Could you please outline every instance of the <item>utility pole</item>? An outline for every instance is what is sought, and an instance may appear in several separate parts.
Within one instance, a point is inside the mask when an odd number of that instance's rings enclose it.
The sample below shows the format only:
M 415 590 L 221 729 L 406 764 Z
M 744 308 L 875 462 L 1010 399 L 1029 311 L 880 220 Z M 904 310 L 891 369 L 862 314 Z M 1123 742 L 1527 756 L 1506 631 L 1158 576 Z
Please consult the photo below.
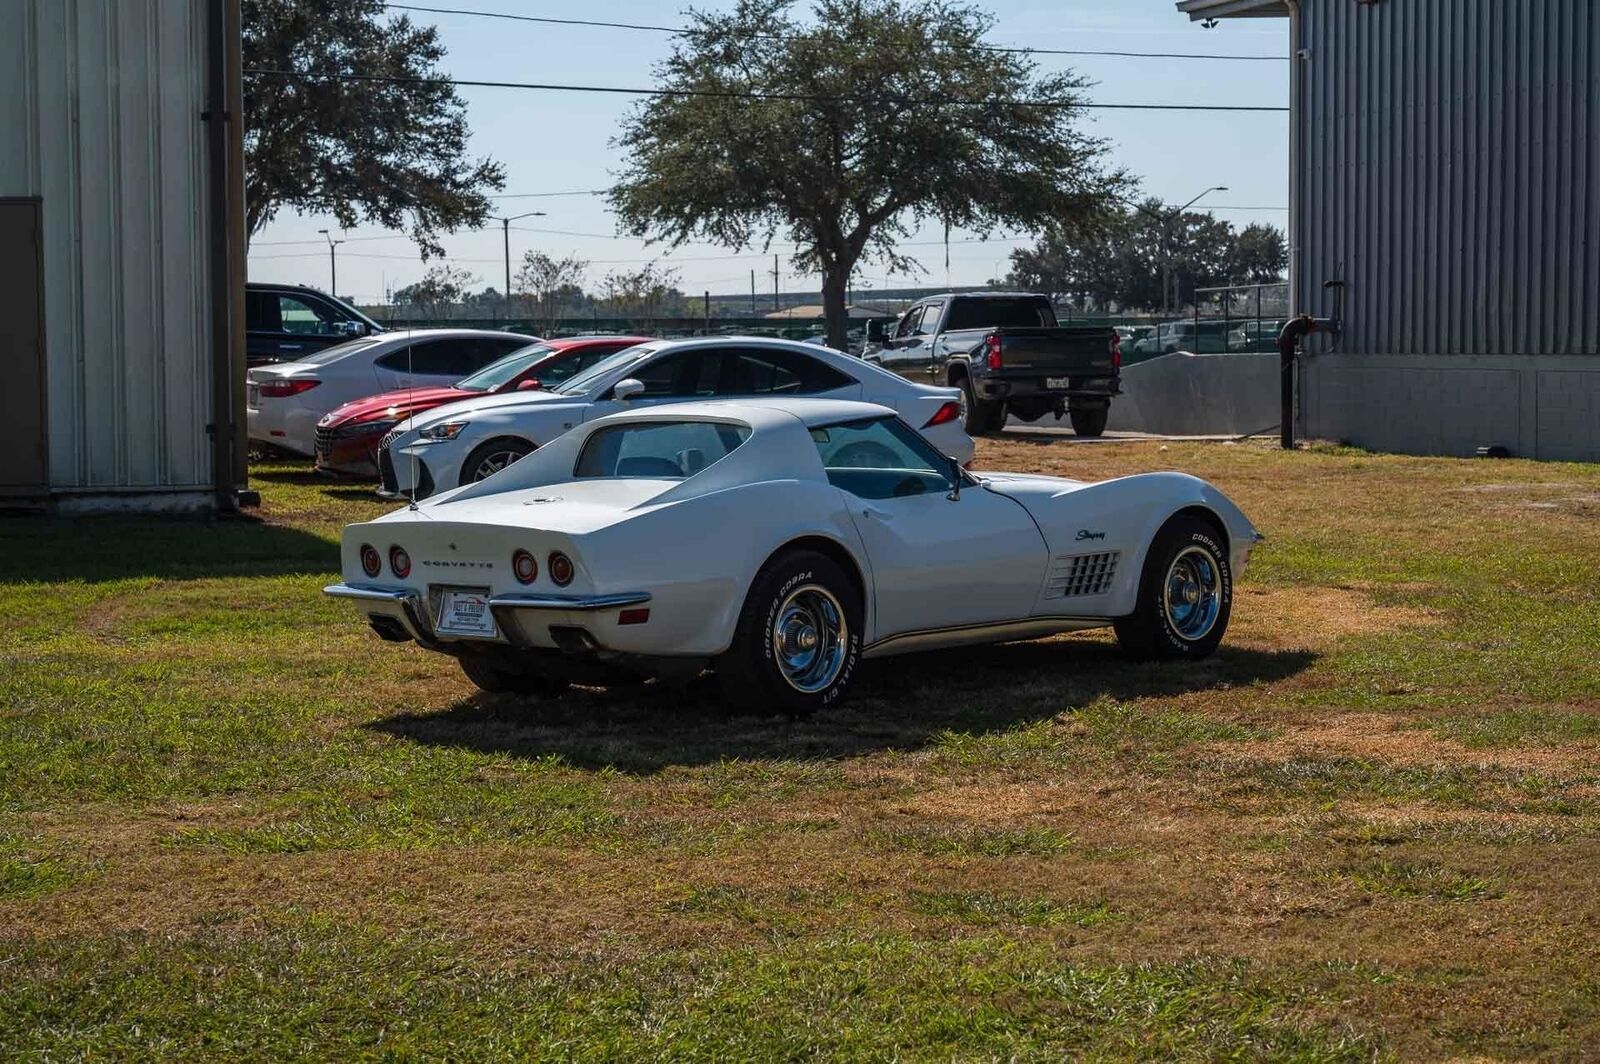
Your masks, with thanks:
M 520 215 L 496 219 L 501 221 L 503 229 L 504 247 L 505 286 L 504 295 L 505 318 L 509 320 L 511 316 L 511 263 L 509 243 L 509 228 L 511 222 L 525 218 L 546 216 L 544 211 L 532 211 Z
M 780 278 L 779 261 L 779 256 L 775 252 L 774 257 L 774 266 L 772 271 L 773 281 L 773 291 L 774 299 L 773 308 L 775 312 L 780 310 L 779 283 Z
M 704 306 L 705 334 L 710 336 L 711 328 L 711 294 L 707 289 L 704 294 Z
M 333 239 L 329 230 L 323 228 L 317 232 L 326 237 L 330 253 L 330 294 L 337 298 L 336 247 L 346 241 L 342 239 L 338 240 Z
M 752 318 L 758 314 L 757 304 L 756 283 L 756 271 L 751 268 L 750 275 L 750 281 L 751 301 L 750 305 Z

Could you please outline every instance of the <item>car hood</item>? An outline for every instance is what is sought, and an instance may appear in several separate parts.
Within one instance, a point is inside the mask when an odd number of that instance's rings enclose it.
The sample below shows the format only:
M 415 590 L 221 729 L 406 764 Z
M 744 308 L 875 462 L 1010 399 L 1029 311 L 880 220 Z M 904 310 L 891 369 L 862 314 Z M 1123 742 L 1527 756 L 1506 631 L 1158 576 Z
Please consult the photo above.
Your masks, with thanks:
M 345 404 L 330 412 L 319 424 L 323 427 L 332 427 L 351 422 L 374 421 L 397 421 L 444 404 L 477 397 L 483 393 L 452 388 L 435 387 L 396 390 L 362 398 Z
M 495 395 L 483 395 L 474 393 L 474 397 L 451 403 L 447 407 L 428 411 L 413 417 L 407 425 L 407 429 L 421 429 L 446 420 L 457 420 L 479 414 L 504 414 L 545 409 L 553 410 L 561 406 L 586 406 L 589 402 L 586 397 L 565 395 L 551 391 L 527 391 Z

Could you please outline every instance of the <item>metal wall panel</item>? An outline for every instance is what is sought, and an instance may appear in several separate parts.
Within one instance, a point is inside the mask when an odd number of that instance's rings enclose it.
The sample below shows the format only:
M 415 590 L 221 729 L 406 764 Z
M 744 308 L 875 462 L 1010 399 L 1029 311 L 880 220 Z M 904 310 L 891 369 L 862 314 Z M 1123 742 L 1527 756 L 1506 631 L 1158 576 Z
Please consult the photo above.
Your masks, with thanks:
M 1586 0 L 1302 0 L 1298 46 L 1307 53 L 1294 63 L 1302 82 L 1304 153 L 1297 166 L 1297 309 L 1321 313 L 1332 309 L 1323 281 L 1346 281 L 1344 351 L 1398 354 L 1595 354 L 1600 348 L 1600 4 Z
M 40 196 L 44 205 L 44 254 L 51 490 L 60 491 L 137 492 L 208 489 L 213 478 L 207 431 L 211 366 L 206 232 L 207 176 L 202 112 L 205 108 L 206 0 L 0 0 L 0 195 Z

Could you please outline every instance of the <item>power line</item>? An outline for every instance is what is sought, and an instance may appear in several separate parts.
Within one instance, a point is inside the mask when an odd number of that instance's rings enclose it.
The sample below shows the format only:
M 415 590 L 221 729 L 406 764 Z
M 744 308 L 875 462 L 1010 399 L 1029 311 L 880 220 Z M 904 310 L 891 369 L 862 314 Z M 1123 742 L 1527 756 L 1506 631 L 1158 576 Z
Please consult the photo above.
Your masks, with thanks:
M 847 97 L 791 93 L 773 93 L 743 90 L 689 89 L 649 89 L 628 87 L 408 77 L 346 73 L 316 73 L 270 69 L 251 69 L 244 72 L 251 75 L 316 80 L 333 80 L 388 84 L 439 85 L 545 91 L 582 92 L 644 96 L 695 97 L 819 103 L 865 103 L 884 102 L 911 103 L 903 98 L 880 96 Z M 1104 110 L 1211 112 L 1289 112 L 1287 106 L 1129 103 L 1005 99 L 965 100 L 945 99 L 922 101 L 928 104 L 949 104 L 955 106 L 990 106 L 998 104 L 1047 108 L 1078 108 Z
M 523 15 L 476 10 L 389 3 L 384 6 L 391 9 L 438 14 L 459 15 L 539 24 L 619 29 L 665 33 L 674 36 L 692 36 L 702 31 L 662 25 Z M 1284 62 L 1288 57 L 1280 55 L 1258 55 L 1071 49 L 1057 49 L 983 44 L 977 47 L 998 53 L 1133 58 Z M 775 40 L 794 39 L 790 36 L 778 34 L 751 34 L 754 39 Z

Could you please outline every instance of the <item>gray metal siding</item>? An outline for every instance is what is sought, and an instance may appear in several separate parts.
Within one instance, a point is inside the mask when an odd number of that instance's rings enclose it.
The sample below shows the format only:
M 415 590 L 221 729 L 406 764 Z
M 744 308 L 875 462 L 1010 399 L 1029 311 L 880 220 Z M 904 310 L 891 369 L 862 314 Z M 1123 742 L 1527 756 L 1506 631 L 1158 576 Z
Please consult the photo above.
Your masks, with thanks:
M 202 0 L 0 0 L 0 195 L 37 195 L 43 199 L 50 478 L 53 491 L 147 491 L 205 489 L 213 479 L 206 425 L 210 420 L 209 276 L 206 267 L 206 157 L 203 125 L 207 4 Z
M 1332 309 L 1323 281 L 1346 281 L 1344 351 L 1401 354 L 1571 354 L 1600 352 L 1600 4 L 1589 0 L 1304 0 L 1297 43 L 1310 54 L 1294 63 L 1303 81 L 1304 154 L 1298 163 L 1297 309 L 1316 312 Z

